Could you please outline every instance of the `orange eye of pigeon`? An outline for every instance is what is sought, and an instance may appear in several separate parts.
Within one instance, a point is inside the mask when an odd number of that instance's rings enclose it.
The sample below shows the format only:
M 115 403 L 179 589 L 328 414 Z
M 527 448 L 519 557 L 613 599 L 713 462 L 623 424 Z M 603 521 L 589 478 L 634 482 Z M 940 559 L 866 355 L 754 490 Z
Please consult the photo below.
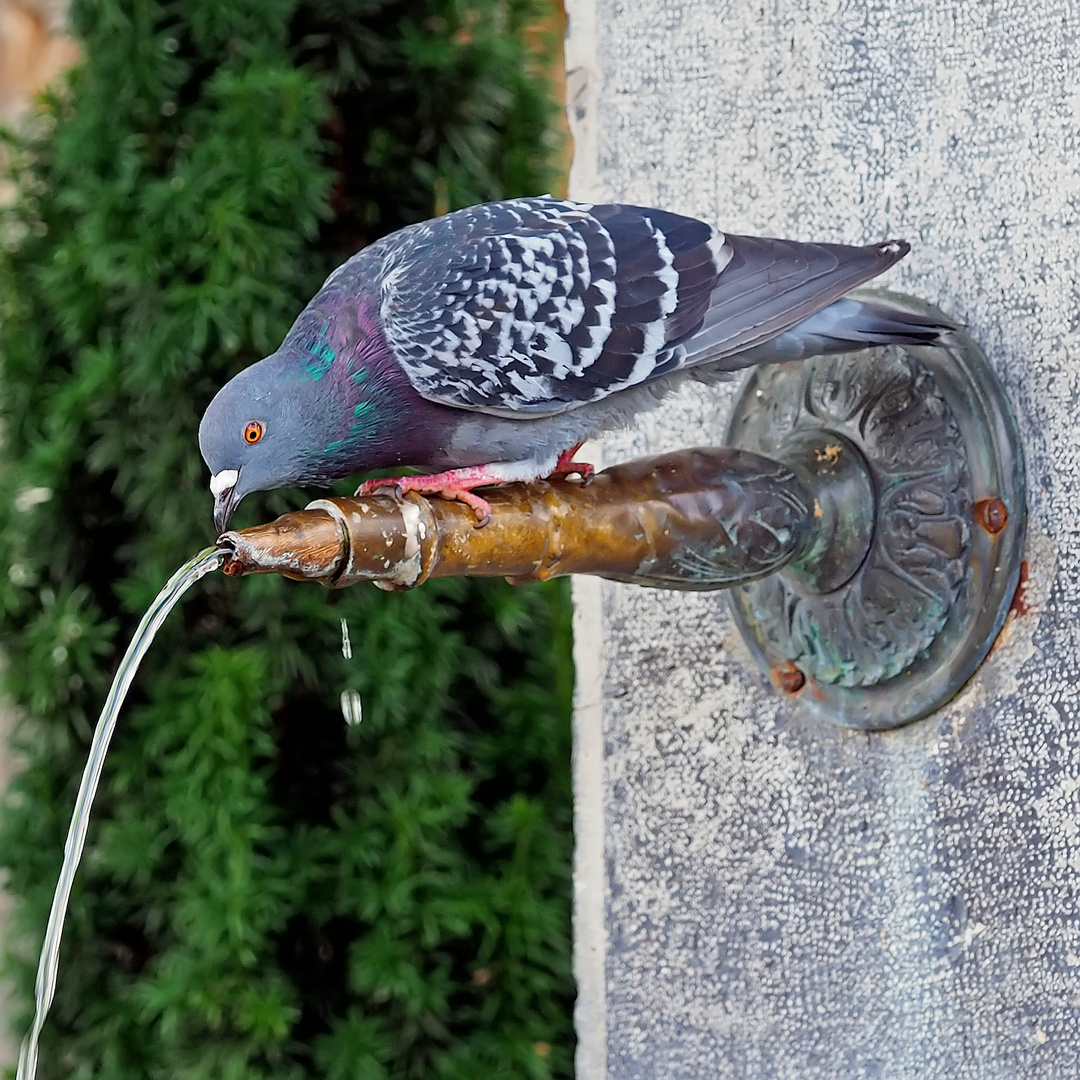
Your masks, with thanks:
M 249 421 L 244 430 L 244 439 L 247 444 L 253 445 L 260 441 L 264 433 L 263 425 L 257 421 Z

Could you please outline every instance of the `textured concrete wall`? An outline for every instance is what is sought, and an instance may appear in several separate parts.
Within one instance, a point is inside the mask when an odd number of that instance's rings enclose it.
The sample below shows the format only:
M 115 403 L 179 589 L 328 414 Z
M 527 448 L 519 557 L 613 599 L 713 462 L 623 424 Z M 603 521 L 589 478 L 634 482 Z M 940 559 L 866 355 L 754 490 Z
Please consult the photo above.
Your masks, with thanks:
M 915 246 L 888 283 L 935 301 L 968 323 L 1002 376 L 1018 411 L 1030 476 L 1029 579 L 1022 607 L 981 673 L 952 707 L 927 721 L 884 736 L 828 729 L 780 702 L 751 664 L 721 596 L 665 594 L 582 579 L 576 582 L 579 680 L 577 727 L 577 954 L 581 1080 L 756 1077 L 989 1080 L 1080 1077 L 1080 652 L 1077 629 L 1080 598 L 1080 13 L 1075 4 L 994 0 L 762 0 L 571 0 L 568 54 L 570 117 L 578 141 L 570 194 L 582 198 L 615 197 L 698 214 L 734 231 L 860 242 L 901 235 Z M 602 447 L 604 461 L 721 439 L 731 391 L 694 388 Z

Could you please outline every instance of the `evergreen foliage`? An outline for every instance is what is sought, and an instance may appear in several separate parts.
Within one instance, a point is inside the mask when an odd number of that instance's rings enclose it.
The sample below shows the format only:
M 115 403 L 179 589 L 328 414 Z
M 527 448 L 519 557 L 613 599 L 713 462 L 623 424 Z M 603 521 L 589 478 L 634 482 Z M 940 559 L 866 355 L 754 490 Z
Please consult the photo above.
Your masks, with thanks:
M 43 1037 L 42 1076 L 238 1078 L 323 1076 L 328 1080 L 570 1076 L 571 1066 L 569 939 L 569 633 L 565 590 L 453 581 L 391 596 L 365 587 L 335 593 L 273 577 L 233 581 L 211 575 L 172 614 L 147 658 L 119 724 L 64 935 L 58 997 Z M 331 265 L 388 229 L 459 204 L 546 189 L 551 104 L 524 29 L 538 17 L 537 0 L 78 0 L 72 17 L 86 57 L 14 158 L 20 196 L 0 221 L 0 408 L 4 438 L 0 494 L 0 646 L 7 656 L 4 689 L 23 709 L 27 763 L 0 818 L 0 861 L 20 902 L 22 1015 L 8 1018 L 20 1036 L 29 1017 L 33 968 L 90 733 L 115 666 L 141 613 L 174 568 L 211 540 L 210 499 L 196 443 L 197 420 L 215 389 L 237 370 L 273 349 Z M 244 505 L 249 523 L 303 504 L 303 493 L 281 491 Z M 338 704 L 343 689 L 360 691 L 364 720 L 347 728 Z M 351 631 L 353 659 L 342 656 L 341 619 Z

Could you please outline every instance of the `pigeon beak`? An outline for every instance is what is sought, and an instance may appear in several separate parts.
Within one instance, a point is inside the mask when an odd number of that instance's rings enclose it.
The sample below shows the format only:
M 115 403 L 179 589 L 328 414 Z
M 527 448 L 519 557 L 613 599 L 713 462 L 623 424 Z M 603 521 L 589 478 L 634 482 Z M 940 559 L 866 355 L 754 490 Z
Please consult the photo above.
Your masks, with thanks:
M 219 535 L 224 532 L 239 500 L 236 493 L 236 489 L 239 478 L 239 470 L 223 470 L 211 477 L 210 488 L 215 500 L 214 505 L 214 525 Z

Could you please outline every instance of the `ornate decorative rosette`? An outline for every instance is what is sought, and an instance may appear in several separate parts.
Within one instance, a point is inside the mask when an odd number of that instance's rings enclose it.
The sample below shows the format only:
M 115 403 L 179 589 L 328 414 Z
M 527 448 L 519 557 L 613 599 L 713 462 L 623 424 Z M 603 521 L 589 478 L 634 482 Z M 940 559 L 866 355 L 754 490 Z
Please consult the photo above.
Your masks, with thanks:
M 840 505 L 841 525 L 870 536 L 864 556 L 846 579 L 822 589 L 795 564 L 774 575 L 731 592 L 735 616 L 759 663 L 771 673 L 799 671 L 798 696 L 816 712 L 846 726 L 882 729 L 910 721 L 949 701 L 987 653 L 1005 617 L 1018 579 L 1024 520 L 1022 463 L 1013 418 L 999 383 L 974 342 L 958 331 L 948 346 L 903 349 L 893 346 L 753 370 L 739 395 L 729 427 L 728 444 L 792 463 L 793 449 L 809 435 L 837 437 L 836 452 L 859 455 L 873 491 L 872 505 Z M 999 499 L 1009 525 L 996 533 L 979 524 L 977 502 Z M 914 302 L 898 297 L 896 303 L 910 308 Z
M 743 446 L 771 456 L 783 456 L 784 444 L 796 432 L 822 429 L 845 437 L 862 455 L 871 475 L 876 498 L 876 521 L 867 557 L 846 584 L 824 595 L 805 591 L 792 575 L 776 574 L 745 588 L 745 602 L 770 646 L 819 682 L 849 686 L 874 684 L 898 674 L 926 650 L 945 623 L 964 578 L 969 547 L 972 498 L 961 433 L 947 404 L 937 391 L 932 374 L 896 348 L 882 349 L 870 365 L 862 353 L 764 369 L 758 383 L 765 396 L 753 395 L 742 419 Z M 789 398 L 792 407 L 779 409 L 763 403 Z M 851 514 L 873 514 L 874 506 L 850 507 Z

